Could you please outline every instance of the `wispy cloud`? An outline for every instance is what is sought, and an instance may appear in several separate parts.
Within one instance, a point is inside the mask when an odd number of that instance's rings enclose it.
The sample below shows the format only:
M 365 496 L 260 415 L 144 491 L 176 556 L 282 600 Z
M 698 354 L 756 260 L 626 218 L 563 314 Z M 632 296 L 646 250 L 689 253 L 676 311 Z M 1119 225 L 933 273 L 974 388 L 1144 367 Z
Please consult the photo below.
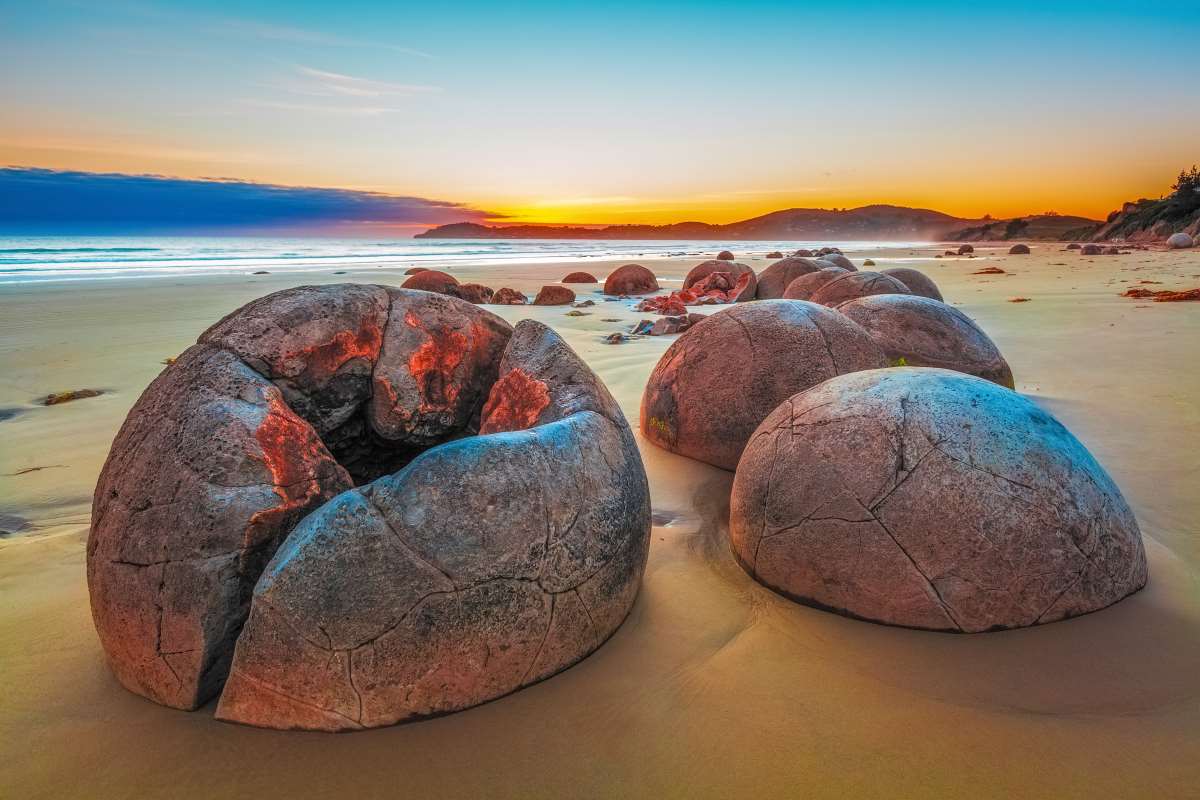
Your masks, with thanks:
M 371 117 L 397 113 L 405 110 L 401 108 L 381 106 L 337 105 L 328 105 L 248 98 L 244 98 L 239 101 L 242 105 L 254 108 L 324 115 Z
M 389 82 L 359 77 L 302 66 L 295 69 L 304 81 L 296 88 L 292 89 L 297 93 L 318 96 L 364 97 L 386 97 L 418 95 L 441 91 L 441 87 L 434 86 Z
M 162 176 L 51 170 L 27 167 L 0 168 L 0 230 L 94 232 L 187 232 L 306 231 L 421 227 L 460 221 L 484 221 L 497 216 L 458 202 L 347 189 L 287 186 L 223 179 L 186 179 Z
M 173 162 L 202 162 L 236 164 L 254 164 L 265 163 L 275 160 L 259 154 L 230 151 L 209 151 L 191 148 L 165 146 L 149 143 L 141 143 L 130 140 L 106 142 L 92 139 L 82 140 L 44 136 L 30 137 L 0 138 L 0 150 L 23 153 L 43 151 L 120 156 L 134 156 Z

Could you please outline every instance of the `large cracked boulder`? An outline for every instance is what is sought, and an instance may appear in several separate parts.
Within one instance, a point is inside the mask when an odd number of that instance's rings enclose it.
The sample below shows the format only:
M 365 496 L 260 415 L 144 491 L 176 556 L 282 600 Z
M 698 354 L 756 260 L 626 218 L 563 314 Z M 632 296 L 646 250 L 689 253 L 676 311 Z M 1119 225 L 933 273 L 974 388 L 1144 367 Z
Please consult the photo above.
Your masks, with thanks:
M 757 286 L 755 273 L 752 268 L 744 264 L 727 259 L 713 259 L 701 263 L 692 268 L 685 277 L 682 289 L 687 290 L 697 284 L 702 282 L 714 273 L 728 273 L 732 283 L 740 285 L 742 277 L 748 274 L 749 278 L 735 299 L 735 303 L 755 299 Z
M 620 296 L 625 295 L 641 295 L 648 294 L 658 291 L 660 287 L 653 272 L 640 264 L 627 264 L 620 267 L 609 275 L 606 279 L 603 290 L 604 294 Z
M 793 256 L 776 261 L 766 268 L 761 274 L 757 275 L 757 283 L 756 294 L 757 299 L 777 299 L 782 298 L 787 287 L 800 276 L 817 272 L 826 267 L 825 263 L 818 263 L 815 259 Z
M 842 373 L 886 366 L 883 352 L 868 334 L 842 314 L 810 303 L 781 300 L 768 300 L 738 305 L 711 315 L 689 328 L 667 349 L 648 380 L 641 403 L 641 429 L 646 439 L 664 449 L 729 470 L 734 469 L 745 445 L 755 428 L 778 404 L 795 393 Z
M 895 278 L 875 272 L 859 271 L 837 276 L 812 293 L 810 300 L 817 304 L 834 307 L 844 302 L 861 297 L 882 294 L 913 294 L 907 286 Z
M 1015 387 L 1012 371 L 997 347 L 982 329 L 961 311 L 945 303 L 914 295 L 884 294 L 855 299 L 837 306 L 836 310 L 858 323 L 882 348 L 891 363 L 903 362 L 906 366 L 943 368 L 977 376 L 1011 389 Z
M 161 704 L 194 709 L 222 690 L 255 583 L 280 544 L 303 518 L 352 488 L 395 473 L 424 452 L 477 433 L 485 415 L 495 427 L 508 409 L 532 426 L 548 412 L 530 416 L 527 405 L 497 399 L 544 396 L 534 383 L 499 377 L 505 360 L 518 358 L 511 327 L 501 319 L 462 300 L 428 293 L 375 286 L 346 284 L 286 290 L 254 301 L 217 323 L 146 389 L 119 431 L 97 485 L 86 565 L 94 620 L 109 663 L 122 685 Z M 620 451 L 630 474 L 617 482 L 627 515 L 609 521 L 639 531 L 641 463 Z M 542 349 L 559 355 L 554 376 L 577 373 L 578 361 L 550 343 Z M 566 438 L 585 460 L 591 444 L 584 435 Z M 510 502 L 528 503 L 528 488 L 513 487 Z M 627 424 L 613 416 L 619 435 L 632 440 Z M 593 375 L 592 394 L 608 398 Z M 569 386 L 585 386 L 589 371 Z
M 899 267 L 881 270 L 881 274 L 885 275 L 900 281 L 912 294 L 938 301 L 943 301 L 943 296 L 935 282 L 924 273 L 912 268 Z
M 429 449 L 401 471 L 337 497 L 304 520 L 281 547 L 255 589 L 252 607 L 217 714 L 221 719 L 268 727 L 342 730 L 385 725 L 462 709 L 503 695 L 559 672 L 593 651 L 621 624 L 635 599 L 648 552 L 650 523 L 648 486 L 633 436 L 612 396 L 561 339 L 542 324 L 526 320 L 517 326 L 482 416 L 480 435 Z
M 784 401 L 757 429 L 738 466 L 731 498 L 731 546 L 738 561 L 757 581 L 797 601 L 854 617 L 889 624 L 942 631 L 977 632 L 1047 623 L 1104 608 L 1142 587 L 1147 579 L 1146 559 L 1137 523 L 1115 484 L 1082 444 L 1048 413 L 1020 395 L 980 379 L 944 370 L 902 367 L 840 376 Z

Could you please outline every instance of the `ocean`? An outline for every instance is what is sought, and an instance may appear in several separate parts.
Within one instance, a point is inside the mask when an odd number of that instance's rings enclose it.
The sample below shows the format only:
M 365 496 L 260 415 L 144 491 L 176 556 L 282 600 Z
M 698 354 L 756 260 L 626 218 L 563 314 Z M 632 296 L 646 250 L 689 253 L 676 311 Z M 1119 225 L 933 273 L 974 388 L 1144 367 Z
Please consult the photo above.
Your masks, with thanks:
M 485 240 L 352 239 L 292 237 L 99 237 L 40 236 L 36 237 L 0 237 L 0 284 L 79 280 L 166 277 L 186 275 L 230 275 L 262 270 L 274 272 L 320 272 L 341 267 L 400 267 L 465 264 L 480 265 L 526 264 L 575 260 L 626 258 L 631 260 L 673 257 L 710 257 L 721 250 L 765 252 L 836 246 L 846 250 L 915 246 L 919 243 L 895 242 L 737 241 Z

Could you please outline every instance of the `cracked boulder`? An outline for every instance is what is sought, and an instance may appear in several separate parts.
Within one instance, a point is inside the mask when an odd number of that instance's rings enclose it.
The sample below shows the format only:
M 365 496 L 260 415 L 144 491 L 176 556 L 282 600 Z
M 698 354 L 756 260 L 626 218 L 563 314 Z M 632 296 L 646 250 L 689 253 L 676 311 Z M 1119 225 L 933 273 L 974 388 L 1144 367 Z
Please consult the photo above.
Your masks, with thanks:
M 429 449 L 402 470 L 342 494 L 307 517 L 287 538 L 255 587 L 252 606 L 217 713 L 221 719 L 266 727 L 341 730 L 375 727 L 459 710 L 491 700 L 553 675 L 588 655 L 618 628 L 636 597 L 648 552 L 650 513 L 648 486 L 634 438 L 615 401 L 591 371 L 558 336 L 539 323 L 526 320 L 516 327 L 481 415 L 480 434 Z
M 765 417 L 790 396 L 839 374 L 886 366 L 883 351 L 860 326 L 833 310 L 809 303 L 780 300 L 767 300 L 740 305 L 712 314 L 688 329 L 665 352 L 649 378 L 641 403 L 641 431 L 648 440 L 667 450 L 733 471 L 749 438 Z
M 902 362 L 908 366 L 944 368 L 980 377 L 1010 389 L 1014 388 L 1014 379 L 1010 367 L 994 343 L 978 325 L 961 311 L 942 302 L 915 295 L 884 294 L 860 298 L 838 305 L 835 309 L 859 324 L 883 349 L 891 364 Z
M 216 695 L 225 679 L 235 639 L 247 615 L 250 591 L 278 545 L 302 517 L 354 484 L 400 468 L 429 444 L 462 435 L 476 425 L 512 329 L 499 318 L 462 301 L 438 295 L 377 286 L 344 284 L 286 290 L 253 301 L 215 324 L 148 387 L 131 410 L 114 441 L 95 491 L 87 568 L 93 618 L 108 660 L 120 682 L 132 691 L 169 706 L 192 710 Z
M 755 299 L 757 288 L 755 272 L 752 268 L 744 264 L 733 261 L 731 254 L 729 259 L 716 259 L 703 262 L 692 268 L 685 277 L 682 288 L 685 291 L 702 282 L 711 275 L 715 273 L 727 273 L 732 283 L 741 288 L 738 293 L 733 299 L 734 303 Z M 743 278 L 746 274 L 750 277 L 742 284 Z
M 867 271 L 859 271 L 837 276 L 812 293 L 810 301 L 833 308 L 841 303 L 860 297 L 882 294 L 913 294 L 907 286 L 895 278 L 880 273 Z
M 916 269 L 900 267 L 885 269 L 880 273 L 900 281 L 912 294 L 938 301 L 942 301 L 943 297 L 935 282 L 924 273 Z
M 1082 444 L 1054 418 L 1021 395 L 975 377 L 940 369 L 902 368 L 868 371 L 837 377 L 784 401 L 757 429 L 738 466 L 731 498 L 731 547 L 738 561 L 757 581 L 799 602 L 869 621 L 939 631 L 978 632 L 1046 623 L 1102 609 L 1141 588 L 1147 580 L 1146 560 L 1138 525 L 1115 484 Z

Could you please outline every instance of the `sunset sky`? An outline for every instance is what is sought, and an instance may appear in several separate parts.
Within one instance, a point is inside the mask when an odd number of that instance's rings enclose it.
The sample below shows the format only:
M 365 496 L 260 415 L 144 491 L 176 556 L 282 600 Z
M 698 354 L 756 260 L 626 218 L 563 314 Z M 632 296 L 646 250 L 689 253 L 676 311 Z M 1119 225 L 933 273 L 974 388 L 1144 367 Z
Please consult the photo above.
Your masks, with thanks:
M 1200 161 L 1200 23 L 1195 2 L 819 3 L 370 3 L 0 2 L 0 166 L 193 178 L 214 177 L 291 186 L 362 190 L 432 201 L 437 214 L 396 217 L 410 225 L 494 216 L 509 221 L 612 223 L 699 220 L 723 223 L 786 207 L 847 207 L 877 202 L 927 207 L 963 216 L 1008 216 L 1049 210 L 1101 217 L 1127 199 L 1162 194 L 1180 168 Z M 0 183 L 10 208 L 22 201 Z

